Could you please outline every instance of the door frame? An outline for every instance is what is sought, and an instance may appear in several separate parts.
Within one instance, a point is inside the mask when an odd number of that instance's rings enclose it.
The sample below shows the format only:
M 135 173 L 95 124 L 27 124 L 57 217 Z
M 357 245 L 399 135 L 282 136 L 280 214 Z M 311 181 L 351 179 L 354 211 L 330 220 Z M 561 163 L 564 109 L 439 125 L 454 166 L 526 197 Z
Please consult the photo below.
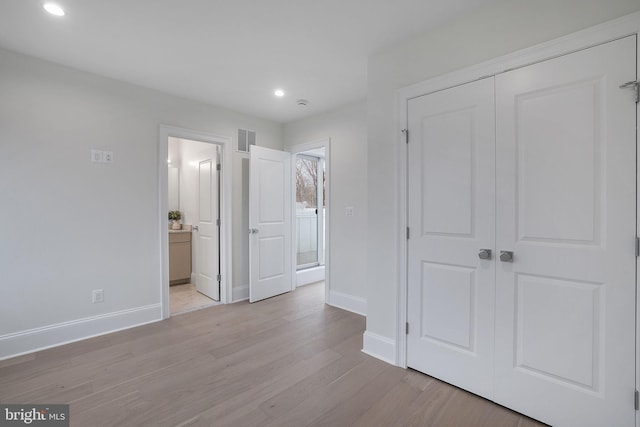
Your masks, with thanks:
M 395 118 L 396 152 L 398 163 L 397 199 L 398 213 L 397 245 L 398 249 L 397 265 L 397 277 L 398 283 L 397 292 L 395 354 L 395 364 L 401 367 L 407 368 L 407 338 L 406 334 L 408 275 L 408 244 L 406 236 L 408 224 L 408 150 L 404 130 L 408 128 L 408 100 L 450 88 L 539 62 L 568 54 L 631 35 L 640 36 L 640 11 L 614 20 L 547 42 L 524 49 L 440 76 L 436 77 L 399 89 L 395 91 Z M 640 384 L 640 321 L 638 314 L 640 303 L 640 293 L 636 292 L 636 385 Z M 637 173 L 636 198 L 638 205 L 636 211 L 636 230 L 640 230 L 638 191 L 640 180 Z M 640 51 L 637 38 L 637 64 L 640 71 Z M 636 285 L 640 260 L 636 257 Z M 640 123 L 640 108 L 636 107 L 637 123 Z M 640 417 L 636 414 L 636 426 L 640 427 Z M 638 155 L 637 166 L 640 160 Z
M 232 215 L 231 206 L 232 184 L 232 138 L 206 132 L 160 124 L 159 129 L 158 154 L 158 230 L 160 246 L 159 254 L 160 258 L 161 296 L 162 319 L 170 318 L 169 289 L 168 238 L 166 214 L 168 207 L 168 172 L 167 168 L 168 148 L 168 138 L 171 137 L 219 145 L 221 149 L 220 160 L 221 165 L 220 178 L 220 245 L 221 303 L 231 302 L 232 294 L 232 270 L 231 245 Z
M 295 144 L 284 149 L 291 153 L 292 171 L 292 184 L 293 202 L 291 207 L 293 218 L 295 218 L 295 185 L 296 181 L 295 168 L 296 155 L 311 150 L 325 148 L 325 155 L 324 159 L 325 165 L 325 227 L 324 231 L 325 235 L 324 256 L 325 282 L 325 303 L 329 303 L 330 299 L 330 271 L 331 258 L 330 254 L 331 240 L 331 162 L 331 139 L 328 137 L 304 143 Z M 296 278 L 296 251 L 293 247 L 292 254 L 292 277 Z M 296 236 L 295 229 L 295 221 L 292 221 L 292 236 Z M 297 282 L 294 278 L 292 281 L 292 290 L 296 290 Z

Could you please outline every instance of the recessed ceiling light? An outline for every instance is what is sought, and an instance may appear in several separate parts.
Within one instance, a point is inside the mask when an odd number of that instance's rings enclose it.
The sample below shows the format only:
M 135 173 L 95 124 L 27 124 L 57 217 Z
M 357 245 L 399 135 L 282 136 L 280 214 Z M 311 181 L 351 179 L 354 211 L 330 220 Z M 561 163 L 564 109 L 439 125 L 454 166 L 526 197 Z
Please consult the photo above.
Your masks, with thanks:
M 64 16 L 65 14 L 64 10 L 58 5 L 54 3 L 45 3 L 43 7 L 48 12 L 53 15 L 58 16 Z
M 285 93 L 284 92 L 282 89 L 277 89 L 277 91 L 276 89 L 274 93 L 275 95 L 275 96 L 279 97 L 283 97 Z

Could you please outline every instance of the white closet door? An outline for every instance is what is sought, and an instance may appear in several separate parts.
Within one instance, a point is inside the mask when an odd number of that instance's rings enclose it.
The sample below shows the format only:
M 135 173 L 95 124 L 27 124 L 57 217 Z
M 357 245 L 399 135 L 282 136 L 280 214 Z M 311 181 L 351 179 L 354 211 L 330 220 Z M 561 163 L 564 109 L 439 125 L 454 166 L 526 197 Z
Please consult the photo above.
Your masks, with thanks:
M 636 40 L 633 36 L 496 76 L 497 160 L 497 250 L 513 251 L 513 262 L 496 261 L 496 326 L 495 401 L 554 426 L 633 426 L 635 421 L 633 392 L 635 388 L 635 183 L 636 179 L 635 106 L 632 90 L 619 90 L 619 85 L 636 79 Z
M 494 96 L 493 77 L 414 99 L 408 105 L 409 118 L 409 217 L 410 235 L 408 253 L 408 316 L 410 327 L 408 336 L 407 361 L 409 366 L 480 395 L 492 398 L 494 334 L 494 260 L 480 260 L 478 254 L 481 249 L 493 249 L 495 236 L 494 223 L 494 177 L 495 173 Z

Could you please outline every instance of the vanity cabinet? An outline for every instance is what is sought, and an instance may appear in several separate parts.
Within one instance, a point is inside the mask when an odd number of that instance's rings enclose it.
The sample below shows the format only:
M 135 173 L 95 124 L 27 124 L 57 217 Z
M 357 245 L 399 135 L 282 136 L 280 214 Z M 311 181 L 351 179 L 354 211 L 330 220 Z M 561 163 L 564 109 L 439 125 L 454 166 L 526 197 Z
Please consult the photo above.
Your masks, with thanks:
M 169 271 L 170 285 L 189 283 L 191 279 L 192 262 L 191 239 L 191 231 L 179 231 L 177 232 L 169 232 Z

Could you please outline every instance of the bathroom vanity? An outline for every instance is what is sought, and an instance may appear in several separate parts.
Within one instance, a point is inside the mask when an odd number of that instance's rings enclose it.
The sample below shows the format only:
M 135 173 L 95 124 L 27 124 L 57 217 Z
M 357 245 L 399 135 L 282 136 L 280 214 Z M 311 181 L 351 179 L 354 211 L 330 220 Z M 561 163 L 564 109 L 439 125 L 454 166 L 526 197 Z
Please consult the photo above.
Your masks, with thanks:
M 170 285 L 189 283 L 191 279 L 192 263 L 192 255 L 191 246 L 192 242 L 190 229 L 186 230 L 169 230 L 169 271 Z

